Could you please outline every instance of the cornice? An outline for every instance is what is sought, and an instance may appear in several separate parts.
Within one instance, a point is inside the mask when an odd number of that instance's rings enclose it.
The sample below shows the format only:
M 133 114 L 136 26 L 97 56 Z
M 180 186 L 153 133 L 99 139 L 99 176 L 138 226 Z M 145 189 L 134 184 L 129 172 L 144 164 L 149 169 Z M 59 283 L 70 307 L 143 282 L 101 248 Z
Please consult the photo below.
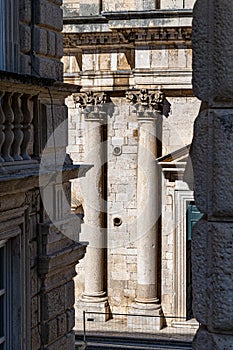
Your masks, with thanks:
M 120 21 L 125 20 L 140 19 L 144 18 L 145 19 L 156 18 L 160 19 L 161 18 L 189 18 L 193 16 L 193 12 L 192 9 L 187 9 L 173 10 L 166 9 L 162 10 L 150 10 L 144 11 L 146 10 L 138 11 L 102 11 L 100 15 L 93 16 L 67 15 L 69 14 L 63 16 L 63 24 L 79 24 L 96 23 L 94 24 L 103 23 L 107 23 L 110 21 L 114 21 L 118 20 Z
M 106 32 L 85 32 L 80 33 L 76 32 L 68 33 L 63 33 L 64 43 L 64 49 L 86 48 L 100 46 L 98 47 L 119 46 L 130 46 L 139 45 L 144 43 L 154 45 L 163 43 L 168 45 L 170 44 L 181 43 L 191 45 L 192 27 L 157 27 L 155 28 L 121 28 L 117 29 L 112 27 L 112 31 Z
M 159 10 L 151 10 L 144 11 L 146 10 L 139 11 L 112 11 L 108 12 L 103 11 L 102 10 L 101 15 L 108 20 L 123 20 L 127 19 L 129 20 L 133 19 L 150 18 L 169 18 L 192 17 L 193 13 L 192 9 L 188 9 L 172 10 L 167 9 L 161 10 L 163 9 Z

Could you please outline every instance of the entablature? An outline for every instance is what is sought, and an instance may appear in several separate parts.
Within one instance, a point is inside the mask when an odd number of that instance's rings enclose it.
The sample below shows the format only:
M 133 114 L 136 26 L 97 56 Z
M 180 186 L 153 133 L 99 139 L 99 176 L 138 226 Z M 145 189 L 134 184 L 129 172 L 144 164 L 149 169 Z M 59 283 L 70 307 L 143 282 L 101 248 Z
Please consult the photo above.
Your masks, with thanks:
M 64 49 L 77 49 L 90 47 L 106 47 L 111 46 L 111 48 L 120 46 L 133 47 L 136 45 L 146 44 L 151 46 L 162 45 L 182 45 L 191 46 L 191 39 L 192 31 L 191 27 L 184 27 L 181 26 L 177 27 L 167 27 L 145 28 L 111 28 L 111 31 L 97 32 L 63 32 L 64 42 Z

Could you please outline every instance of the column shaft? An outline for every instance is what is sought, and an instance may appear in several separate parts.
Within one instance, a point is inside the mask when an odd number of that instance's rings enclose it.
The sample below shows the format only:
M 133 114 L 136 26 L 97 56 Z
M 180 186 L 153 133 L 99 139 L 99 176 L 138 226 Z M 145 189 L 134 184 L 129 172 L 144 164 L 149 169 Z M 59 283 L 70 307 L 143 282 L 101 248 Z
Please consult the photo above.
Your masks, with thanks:
M 92 119 L 88 118 L 86 121 L 86 158 L 89 163 L 94 165 L 85 180 L 85 189 L 83 189 L 85 193 L 84 204 L 84 211 L 85 215 L 84 220 L 85 223 L 82 228 L 85 237 L 90 244 L 87 248 L 85 270 L 85 289 L 83 295 L 84 298 L 95 298 L 105 297 L 106 293 L 104 290 L 104 249 L 105 231 L 103 225 L 104 199 L 102 197 L 103 191 L 102 166 L 104 162 L 104 156 L 101 127 L 103 122 L 99 119 Z
M 137 296 L 136 301 L 142 303 L 157 303 L 157 251 L 158 247 L 157 240 L 157 206 L 158 200 L 157 196 L 158 192 L 157 185 L 156 166 L 155 162 L 157 150 L 155 130 L 156 132 L 156 122 L 154 118 L 145 120 L 145 117 L 144 120 L 139 120 L 139 131 L 138 154 L 138 172 L 137 195 L 137 268 L 138 275 L 137 280 Z

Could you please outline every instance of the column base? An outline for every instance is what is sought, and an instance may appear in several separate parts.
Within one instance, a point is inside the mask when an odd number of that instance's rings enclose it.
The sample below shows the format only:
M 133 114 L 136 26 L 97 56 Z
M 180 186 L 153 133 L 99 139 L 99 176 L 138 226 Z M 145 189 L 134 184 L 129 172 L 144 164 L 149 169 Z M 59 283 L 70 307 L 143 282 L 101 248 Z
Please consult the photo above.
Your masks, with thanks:
M 110 317 L 110 309 L 107 297 L 98 299 L 96 298 L 85 298 L 80 299 L 75 305 L 76 317 L 75 315 L 76 322 L 84 321 L 83 320 L 83 311 L 85 311 L 86 312 L 85 317 L 85 321 L 88 322 L 106 322 Z
M 153 331 L 158 331 L 162 329 L 164 321 L 164 319 L 161 307 L 159 304 L 147 303 L 142 303 L 136 302 L 131 305 L 130 311 L 129 309 L 128 323 L 128 327 L 131 328 L 135 329 L 138 331 L 144 332 Z

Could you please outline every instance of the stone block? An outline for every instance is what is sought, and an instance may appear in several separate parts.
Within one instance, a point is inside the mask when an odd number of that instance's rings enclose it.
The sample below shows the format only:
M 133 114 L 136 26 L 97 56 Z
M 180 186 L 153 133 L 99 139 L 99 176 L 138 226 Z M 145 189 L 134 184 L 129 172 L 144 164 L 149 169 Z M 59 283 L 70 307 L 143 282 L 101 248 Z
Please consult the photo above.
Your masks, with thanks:
M 57 80 L 62 82 L 63 80 L 63 63 L 59 60 L 53 60 L 53 64 L 55 68 L 55 77 Z
M 198 0 L 194 7 L 193 30 L 193 56 L 194 60 L 193 65 L 193 83 L 195 95 L 202 100 L 207 101 L 218 100 L 227 101 L 225 100 L 233 101 L 233 78 L 232 74 L 233 66 L 232 56 L 233 48 L 233 29 L 231 21 L 231 14 L 233 10 L 233 3 L 227 0 L 220 0 L 216 1 L 211 5 L 208 0 Z
M 220 331 L 233 331 L 233 305 L 232 301 L 233 289 L 232 283 L 233 275 L 233 263 L 231 257 L 233 253 L 233 241 L 232 237 L 233 223 L 208 222 L 203 219 L 194 226 L 192 241 L 192 250 L 199 253 L 192 255 L 193 277 L 193 307 L 194 315 L 199 322 L 206 325 L 211 330 L 215 332 Z
M 141 48 L 136 50 L 135 55 L 135 68 L 137 69 L 144 68 L 142 69 L 150 68 L 151 62 L 151 54 L 150 50 L 146 47 L 145 48 Z
M 48 344 L 54 342 L 58 337 L 58 333 L 57 320 L 56 318 L 49 321 L 50 322 L 45 323 L 44 328 L 44 338 L 43 340 L 45 344 Z
M 40 317 L 40 300 L 38 296 L 36 296 L 31 299 L 31 323 L 32 327 L 34 327 L 39 323 Z
M 56 58 L 61 58 L 63 55 L 64 54 L 63 49 L 63 37 L 61 33 L 57 33 L 55 34 L 56 38 L 56 44 L 55 48 L 56 46 L 55 54 Z
M 41 348 L 41 339 L 39 329 L 38 327 L 35 327 L 31 329 L 31 349 L 36 350 L 42 349 Z
M 57 34 L 51 31 L 47 31 L 47 55 L 50 56 L 55 56 L 56 52 L 56 36 Z
M 36 19 L 36 24 L 40 26 L 49 27 L 52 29 L 59 31 L 59 32 L 62 31 L 63 24 L 62 11 L 59 6 L 58 6 L 47 0 L 37 0 L 36 3 L 36 7 L 35 12 L 36 16 L 35 21 Z
M 57 317 L 55 316 L 61 314 L 66 310 L 65 303 L 66 305 L 65 294 L 65 286 L 61 286 L 52 290 L 48 293 L 44 295 L 42 295 L 42 302 L 41 300 L 42 305 L 44 318 L 45 320 L 53 317 Z
M 210 223 L 209 234 L 212 248 L 212 252 L 210 252 L 210 246 L 208 246 L 209 255 L 209 262 L 208 260 L 209 267 L 208 276 L 210 280 L 209 290 L 210 306 L 208 317 L 208 328 L 213 331 L 233 332 L 233 304 L 232 300 L 233 292 L 233 262 L 232 258 L 233 254 L 233 223 Z
M 212 158 L 213 169 L 211 174 L 208 168 L 209 176 L 209 182 L 212 183 L 212 215 L 218 216 L 231 217 L 233 216 L 233 189 L 231 175 L 233 164 L 232 151 L 233 153 L 233 109 L 223 110 L 217 109 L 209 112 L 209 120 L 212 121 L 213 127 L 213 147 L 211 151 L 213 153 L 208 157 Z M 212 182 L 210 177 L 212 174 Z
M 216 334 L 208 332 L 208 330 L 203 326 L 201 326 L 197 332 L 195 336 L 193 341 L 193 345 L 192 349 L 195 350 L 204 350 L 208 349 L 219 350 L 228 350 L 233 349 L 233 335 L 231 334 Z
M 31 73 L 31 57 L 29 55 L 21 54 L 20 55 L 20 70 L 21 74 L 25 74 L 30 75 Z
M 126 154 L 136 154 L 137 152 L 137 146 L 132 146 L 124 145 L 126 146 L 122 146 L 122 152 Z
M 110 310 L 108 302 L 106 301 L 95 302 L 85 301 L 85 299 L 80 299 L 76 304 L 77 310 L 79 310 L 76 314 L 75 319 L 76 317 L 76 321 L 83 321 L 83 311 L 87 312 L 85 316 L 86 320 L 91 318 L 91 322 L 105 322 L 109 319 L 110 315 Z
M 39 291 L 40 285 L 39 287 L 39 282 L 37 272 L 37 267 L 35 267 L 30 270 L 30 284 L 31 296 L 32 296 L 36 295 Z
M 87 16 L 98 15 L 100 13 L 99 0 L 80 0 L 80 16 Z
M 204 220 L 200 220 L 194 227 L 192 234 L 192 252 L 198 252 L 198 254 L 192 254 L 192 266 L 193 288 L 193 310 L 195 318 L 200 322 L 204 324 L 208 323 L 207 322 L 206 313 L 206 300 L 208 284 L 207 273 L 207 254 L 208 245 L 207 241 L 208 237 L 208 222 Z
M 26 23 L 30 23 L 31 21 L 31 0 L 21 0 L 20 3 L 19 11 L 19 15 L 20 21 Z
M 148 304 L 142 305 L 136 304 L 136 303 L 131 306 L 127 320 L 128 322 L 128 328 L 132 328 L 140 332 L 140 330 L 147 331 L 151 330 L 155 331 L 159 331 L 162 327 L 163 323 L 163 317 L 161 313 L 161 309 L 156 305 L 152 305 L 152 304 L 148 306 Z
M 232 137 L 233 124 L 232 120 L 233 116 L 233 109 L 226 110 L 222 109 L 211 109 L 210 111 L 202 110 L 196 120 L 194 127 L 194 137 L 191 152 L 192 165 L 194 173 L 194 184 L 196 204 L 201 212 L 214 216 L 224 216 L 233 217 L 233 193 L 230 174 L 233 165 L 231 155 L 233 151 L 233 135 Z M 211 167 L 211 163 L 214 169 L 210 171 Z M 210 144 L 214 145 L 210 150 Z M 186 179 L 187 183 L 190 180 Z
M 65 287 L 65 304 L 67 309 L 70 308 L 72 308 L 74 304 L 75 300 L 74 291 L 74 281 L 72 280 L 66 284 Z
M 37 57 L 39 56 L 35 57 L 34 66 L 35 71 L 42 77 L 46 78 L 55 79 L 56 79 L 57 76 L 54 61 L 52 60 L 47 58 Z
M 68 309 L 66 313 L 67 317 L 67 330 L 68 332 L 72 330 L 74 328 L 75 324 L 75 309 L 73 308 L 72 307 L 69 311 Z
M 209 173 L 208 159 L 209 157 L 208 138 L 207 136 L 209 131 L 208 120 L 208 110 L 202 110 L 195 121 L 194 126 L 194 135 L 190 152 L 192 164 L 191 164 L 194 174 L 195 201 L 198 208 L 202 213 L 207 213 L 208 209 L 208 201 L 206 188 L 207 189 L 211 183 L 208 178 L 210 174 Z M 186 183 L 187 181 L 192 189 L 193 186 L 193 177 L 189 178 L 186 178 Z
M 26 53 L 30 52 L 31 46 L 31 28 L 29 26 L 22 24 L 21 23 L 19 27 L 20 45 L 20 51 L 24 53 Z
M 183 7 L 183 0 L 161 0 L 160 3 L 160 8 L 163 9 L 182 9 Z
M 59 337 L 66 334 L 67 330 L 67 317 L 66 313 L 63 314 L 58 316 L 57 319 L 57 333 L 58 337 Z
M 46 55 L 47 53 L 47 31 L 44 29 L 38 28 L 40 27 L 35 27 L 34 30 L 34 35 L 35 41 L 34 39 L 35 50 L 37 54 Z

